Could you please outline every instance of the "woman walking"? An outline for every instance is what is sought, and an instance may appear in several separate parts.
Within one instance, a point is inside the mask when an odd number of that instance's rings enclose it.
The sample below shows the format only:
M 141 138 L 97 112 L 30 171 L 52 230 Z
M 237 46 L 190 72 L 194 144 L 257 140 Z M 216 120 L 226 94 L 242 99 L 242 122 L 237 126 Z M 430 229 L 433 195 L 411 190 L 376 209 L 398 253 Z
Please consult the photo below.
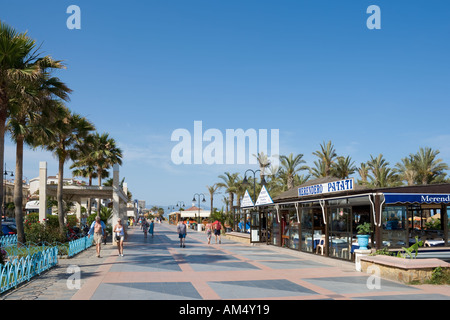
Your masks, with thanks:
M 208 242 L 208 246 L 210 244 L 212 235 L 212 228 L 211 221 L 207 221 L 209 222 L 207 223 L 205 229 Z
M 115 240 L 117 244 L 118 248 L 119 256 L 122 256 L 123 258 L 123 244 L 125 236 L 125 234 L 124 227 L 123 227 L 121 219 L 119 218 L 114 228 Z
M 142 229 L 144 233 L 144 238 L 147 238 L 147 234 L 149 226 L 146 218 L 144 218 L 141 225 Z
M 149 235 L 150 233 L 153 238 L 154 223 L 154 222 L 155 221 L 151 220 L 149 228 Z

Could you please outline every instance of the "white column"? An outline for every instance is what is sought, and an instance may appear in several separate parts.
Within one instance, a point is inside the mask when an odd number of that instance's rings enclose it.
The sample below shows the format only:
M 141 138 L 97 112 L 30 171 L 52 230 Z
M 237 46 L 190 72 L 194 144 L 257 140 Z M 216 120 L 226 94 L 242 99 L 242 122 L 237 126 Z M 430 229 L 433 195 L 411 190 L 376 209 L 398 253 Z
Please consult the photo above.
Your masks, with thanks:
M 80 224 L 81 227 L 81 199 L 81 198 L 75 201 L 76 212 L 76 216 Z
M 113 167 L 113 190 L 112 197 L 113 202 L 112 223 L 112 229 L 117 223 L 118 218 L 119 220 L 120 214 L 120 197 L 118 193 L 120 188 L 119 183 L 119 166 L 120 165 L 116 164 Z M 114 245 L 115 241 L 114 243 L 114 237 L 112 237 L 112 241 Z
M 45 218 L 46 220 L 47 206 L 47 162 L 40 162 L 39 165 L 39 221 L 43 222 Z

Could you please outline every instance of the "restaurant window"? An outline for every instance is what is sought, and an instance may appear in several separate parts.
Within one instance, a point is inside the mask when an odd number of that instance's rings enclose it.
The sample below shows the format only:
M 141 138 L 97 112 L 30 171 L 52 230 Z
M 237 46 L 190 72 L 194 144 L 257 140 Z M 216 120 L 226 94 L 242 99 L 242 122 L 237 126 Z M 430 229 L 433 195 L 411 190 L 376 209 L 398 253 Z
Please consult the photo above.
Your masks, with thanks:
M 246 233 L 250 233 L 250 214 L 246 214 L 242 213 L 235 216 L 236 217 L 237 225 L 237 229 L 236 227 L 237 232 Z
M 316 245 L 314 244 L 313 237 L 313 216 L 312 211 L 311 209 L 303 208 L 301 211 L 301 250 L 307 252 L 312 252 L 316 249 Z
M 404 206 L 388 206 L 383 209 L 382 216 L 382 246 L 391 247 L 402 247 L 407 245 L 407 234 L 406 230 L 407 226 L 407 208 Z
M 450 208 L 448 205 L 446 209 L 447 215 L 447 244 L 450 245 Z
M 271 238 L 271 242 L 273 245 L 280 246 L 280 227 L 279 216 L 277 212 L 275 211 L 273 212 L 272 227 L 272 233 L 270 237 Z
M 410 245 L 415 243 L 415 237 L 424 242 L 424 246 L 427 247 L 443 246 L 445 244 L 444 239 L 444 230 L 441 218 L 442 209 L 441 205 L 429 204 L 421 204 L 423 205 L 411 206 L 410 207 L 408 218 L 410 229 L 409 241 Z
M 287 245 L 289 248 L 298 250 L 299 248 L 299 225 L 297 217 L 297 214 L 295 209 L 291 209 L 288 214 L 287 217 L 288 219 L 288 223 L 286 235 L 288 236 L 287 241 Z
M 329 209 L 330 222 L 329 229 L 330 238 L 329 243 L 329 256 L 338 258 L 349 259 L 350 255 L 350 248 L 352 239 L 351 228 L 351 211 L 349 207 L 337 207 Z

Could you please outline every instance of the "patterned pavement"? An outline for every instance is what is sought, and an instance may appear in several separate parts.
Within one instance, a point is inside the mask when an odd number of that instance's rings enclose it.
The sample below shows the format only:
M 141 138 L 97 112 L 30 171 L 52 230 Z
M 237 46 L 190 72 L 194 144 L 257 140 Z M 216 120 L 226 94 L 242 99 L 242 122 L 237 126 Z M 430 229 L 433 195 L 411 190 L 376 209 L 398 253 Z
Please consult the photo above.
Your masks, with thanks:
M 0 300 L 187 300 L 331 300 L 450 300 L 450 287 L 426 285 L 410 286 L 382 279 L 375 288 L 372 288 L 373 276 L 355 271 L 352 263 L 265 245 L 252 246 L 223 238 L 221 244 L 207 244 L 205 234 L 194 231 L 189 232 L 186 241 L 186 248 L 180 248 L 175 226 L 164 224 L 155 224 L 155 235 L 145 238 L 139 227 L 131 228 L 125 244 L 123 257 L 118 256 L 116 247 L 110 244 L 102 247 L 102 258 L 97 258 L 93 247 L 71 259 L 60 259 L 58 266 L 43 274 L 24 285 L 0 296 Z M 78 268 L 79 272 L 69 271 L 69 267 Z

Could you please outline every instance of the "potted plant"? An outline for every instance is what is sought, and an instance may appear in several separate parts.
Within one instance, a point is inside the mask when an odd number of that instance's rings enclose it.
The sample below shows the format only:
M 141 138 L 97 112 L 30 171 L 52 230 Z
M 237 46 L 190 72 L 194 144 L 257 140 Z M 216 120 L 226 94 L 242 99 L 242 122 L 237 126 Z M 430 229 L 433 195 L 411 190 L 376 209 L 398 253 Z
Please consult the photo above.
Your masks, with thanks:
M 368 248 L 369 238 L 372 231 L 371 228 L 371 224 L 367 222 L 364 223 L 359 225 L 355 228 L 358 230 L 357 234 L 359 249 L 364 250 L 368 250 Z

